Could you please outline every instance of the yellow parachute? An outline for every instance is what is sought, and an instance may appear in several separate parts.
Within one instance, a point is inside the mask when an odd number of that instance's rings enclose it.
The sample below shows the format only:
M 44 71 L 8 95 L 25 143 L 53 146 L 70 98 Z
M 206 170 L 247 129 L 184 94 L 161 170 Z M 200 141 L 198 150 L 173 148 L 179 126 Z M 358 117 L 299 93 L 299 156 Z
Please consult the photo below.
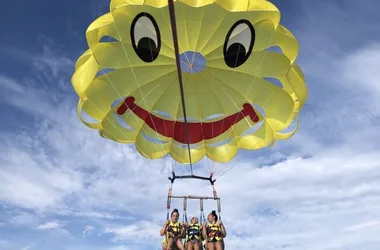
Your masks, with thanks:
M 265 0 L 175 0 L 175 23 L 177 30 L 177 43 L 179 47 L 180 71 L 183 81 L 183 98 L 185 105 L 186 117 L 183 111 L 182 100 L 168 0 L 111 0 L 110 12 L 96 19 L 89 27 L 86 33 L 89 49 L 78 59 L 72 79 L 73 86 L 79 97 L 78 113 L 82 122 L 91 128 L 99 130 L 101 136 L 122 143 L 134 143 L 139 153 L 148 158 L 157 159 L 169 154 L 180 163 L 196 162 L 206 156 L 217 162 L 229 162 L 240 149 L 255 150 L 272 145 L 275 141 L 291 137 L 299 127 L 297 115 L 307 99 L 307 89 L 303 74 L 295 62 L 298 51 L 298 42 L 288 29 L 280 25 L 280 12 L 273 4 Z M 297 127 L 292 132 L 282 132 L 290 126 L 295 119 Z M 90 122 L 84 118 L 84 113 L 95 120 Z M 281 51 L 272 51 L 271 47 L 279 47 Z M 269 79 L 276 79 L 281 85 L 275 84 Z

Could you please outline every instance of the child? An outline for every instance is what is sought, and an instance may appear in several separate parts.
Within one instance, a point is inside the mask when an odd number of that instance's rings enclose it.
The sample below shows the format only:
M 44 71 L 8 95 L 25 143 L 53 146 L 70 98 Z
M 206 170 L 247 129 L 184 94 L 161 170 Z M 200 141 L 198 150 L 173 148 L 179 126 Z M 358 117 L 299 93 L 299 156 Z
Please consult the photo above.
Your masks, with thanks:
M 202 226 L 198 223 L 198 219 L 197 217 L 193 217 L 191 220 L 190 224 L 187 226 L 186 239 L 186 244 L 187 250 L 201 250 L 202 234 L 201 229 L 202 231 Z

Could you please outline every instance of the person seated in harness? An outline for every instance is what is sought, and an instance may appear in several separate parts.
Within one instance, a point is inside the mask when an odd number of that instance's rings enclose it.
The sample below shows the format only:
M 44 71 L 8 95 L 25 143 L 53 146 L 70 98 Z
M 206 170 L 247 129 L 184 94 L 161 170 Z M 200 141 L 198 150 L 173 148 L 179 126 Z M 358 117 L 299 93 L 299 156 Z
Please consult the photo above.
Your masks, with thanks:
M 191 220 L 189 225 L 187 225 L 186 236 L 186 249 L 189 250 L 201 250 L 202 234 L 202 226 L 198 223 L 198 219 L 197 217 L 193 217 Z
M 171 214 L 171 220 L 167 220 L 160 231 L 160 235 L 163 236 L 165 235 L 162 248 L 164 250 L 175 250 L 177 249 L 182 250 L 186 250 L 182 242 L 182 238 L 184 237 L 185 231 L 185 227 L 178 221 L 179 217 L 179 213 L 177 209 L 173 209 L 172 213 Z
M 209 224 L 204 223 L 203 228 L 203 236 L 206 240 L 206 247 L 204 247 L 208 250 L 223 250 L 224 248 L 224 243 L 223 239 L 225 238 L 227 234 L 224 226 L 221 221 L 218 221 L 218 217 L 215 211 L 212 211 L 208 216 L 207 218 L 209 222 Z

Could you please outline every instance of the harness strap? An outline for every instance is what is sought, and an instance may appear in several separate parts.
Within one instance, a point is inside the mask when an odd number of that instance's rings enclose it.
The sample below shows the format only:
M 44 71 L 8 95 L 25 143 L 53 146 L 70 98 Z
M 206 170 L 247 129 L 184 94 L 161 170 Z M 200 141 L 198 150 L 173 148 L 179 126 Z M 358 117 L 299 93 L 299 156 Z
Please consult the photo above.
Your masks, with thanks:
M 217 199 L 217 192 L 215 188 L 214 184 L 212 184 L 213 192 L 214 199 Z
M 220 199 L 217 200 L 218 212 L 219 216 L 219 220 L 221 220 L 221 204 Z
M 200 222 L 201 224 L 206 221 L 205 218 L 203 206 L 203 199 L 200 199 Z
M 169 216 L 171 204 L 172 189 L 172 185 L 171 185 L 168 191 L 167 206 L 167 220 L 169 220 Z
M 184 213 L 183 217 L 184 215 L 184 220 L 187 224 L 188 221 L 187 216 L 187 199 L 185 196 L 184 201 L 183 207 Z

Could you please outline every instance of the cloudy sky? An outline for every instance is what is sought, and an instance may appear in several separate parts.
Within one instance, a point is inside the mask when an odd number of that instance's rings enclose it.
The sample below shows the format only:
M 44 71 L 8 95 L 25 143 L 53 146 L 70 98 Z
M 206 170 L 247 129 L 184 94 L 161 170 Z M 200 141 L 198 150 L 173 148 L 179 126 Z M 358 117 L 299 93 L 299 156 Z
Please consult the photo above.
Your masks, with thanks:
M 148 161 L 137 154 L 133 146 L 120 145 L 100 138 L 97 133 L 81 124 L 75 111 L 77 99 L 70 82 L 75 60 L 86 47 L 84 32 L 94 18 L 107 11 L 109 0 L 65 1 L 5 1 L 0 8 L 0 135 L 0 250 L 103 250 L 160 249 L 159 229 L 166 218 L 167 175 L 171 165 L 170 159 Z M 375 250 L 379 247 L 380 215 L 380 132 L 380 69 L 380 19 L 377 14 L 380 4 L 378 0 L 319 0 L 296 0 L 288 1 L 272 0 L 282 10 L 282 23 L 296 35 L 301 47 L 298 61 L 305 73 L 309 90 L 308 101 L 301 113 L 301 128 L 292 139 L 277 143 L 273 148 L 252 152 L 240 152 L 235 163 L 216 167 L 218 175 L 233 167 L 217 181 L 217 190 L 222 199 L 223 220 L 229 234 L 226 239 L 227 249 L 356 250 Z M 176 194 L 211 194 L 210 186 L 199 181 L 179 182 L 173 187 Z M 190 202 L 188 215 L 199 215 L 198 203 Z M 217 207 L 211 201 L 204 204 L 207 212 Z M 208 163 L 204 162 L 199 171 L 207 172 Z M 174 201 L 173 205 L 181 210 L 182 201 Z M 191 190 L 185 187 L 192 184 Z

